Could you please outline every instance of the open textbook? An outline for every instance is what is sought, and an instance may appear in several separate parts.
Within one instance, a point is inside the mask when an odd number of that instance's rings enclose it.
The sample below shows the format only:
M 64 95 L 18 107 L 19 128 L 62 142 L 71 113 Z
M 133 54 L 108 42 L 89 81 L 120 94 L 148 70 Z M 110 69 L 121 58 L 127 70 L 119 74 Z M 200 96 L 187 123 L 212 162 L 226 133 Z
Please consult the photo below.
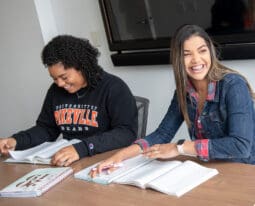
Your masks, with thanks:
M 16 163 L 23 163 L 42 164 L 50 164 L 51 158 L 54 154 L 62 148 L 80 142 L 80 140 L 76 139 L 71 140 L 69 141 L 65 139 L 61 139 L 54 142 L 45 142 L 37 146 L 33 147 L 32 148 L 20 151 L 9 151 L 9 153 L 11 157 L 5 160 L 5 162 Z
M 65 178 L 73 173 L 73 169 L 70 167 L 60 167 L 56 168 L 44 168 L 36 169 L 30 172 L 24 176 L 20 178 L 0 191 L 0 197 L 34 197 L 39 196 L 46 192 L 47 191 L 52 187 L 61 181 Z
M 140 155 L 133 158 L 123 161 L 123 166 L 113 172 L 109 174 L 105 172 L 95 178 L 91 178 L 89 175 L 90 170 L 95 167 L 98 163 L 91 166 L 80 171 L 74 175 L 76 179 L 77 178 L 98 183 L 105 184 L 113 183 L 133 185 L 144 189 L 149 188 L 165 193 L 169 195 L 174 195 L 179 197 L 192 189 L 202 183 L 206 181 L 217 174 L 219 173 L 216 169 L 208 168 L 189 160 L 183 162 L 179 161 L 162 161 L 149 159 Z

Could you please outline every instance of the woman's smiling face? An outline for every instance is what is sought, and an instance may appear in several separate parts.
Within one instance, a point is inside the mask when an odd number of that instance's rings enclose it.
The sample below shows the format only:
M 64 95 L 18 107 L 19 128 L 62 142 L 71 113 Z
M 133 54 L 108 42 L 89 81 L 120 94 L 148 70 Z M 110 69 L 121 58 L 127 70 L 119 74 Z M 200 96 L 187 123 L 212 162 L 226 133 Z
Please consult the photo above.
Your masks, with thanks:
M 211 67 L 211 56 L 210 51 L 204 39 L 199 36 L 191 36 L 191 37 L 184 41 L 184 61 L 185 67 L 187 74 L 192 81 L 200 81 L 205 79 Z
M 87 82 L 84 78 L 81 72 L 82 71 L 77 71 L 74 67 L 67 68 L 66 69 L 62 63 L 58 63 L 48 67 L 48 70 L 50 75 L 54 81 L 57 86 L 65 89 L 66 91 L 70 93 L 74 93 L 87 86 Z

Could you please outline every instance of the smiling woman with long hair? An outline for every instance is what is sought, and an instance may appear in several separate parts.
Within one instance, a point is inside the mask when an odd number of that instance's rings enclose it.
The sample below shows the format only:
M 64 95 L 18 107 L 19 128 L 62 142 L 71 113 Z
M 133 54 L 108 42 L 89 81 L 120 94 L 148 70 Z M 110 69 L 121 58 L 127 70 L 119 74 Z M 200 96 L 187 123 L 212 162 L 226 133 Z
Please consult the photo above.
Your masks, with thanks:
M 184 25 L 176 31 L 171 44 L 171 56 L 175 78 L 176 86 L 176 90 L 168 110 L 164 118 L 157 129 L 143 139 L 136 140 L 134 144 L 121 150 L 97 166 L 97 170 L 94 169 L 91 174 L 93 176 L 101 172 L 102 168 L 108 165 L 112 165 L 123 160 L 142 153 L 150 158 L 171 158 L 181 155 L 190 155 L 198 157 L 201 161 L 220 160 L 255 164 L 255 113 L 253 103 L 255 96 L 248 82 L 242 75 L 235 71 L 222 65 L 217 58 L 214 46 L 208 34 L 201 28 L 195 25 Z M 184 120 L 187 124 L 189 133 L 189 138 L 182 139 L 175 143 L 170 143 Z

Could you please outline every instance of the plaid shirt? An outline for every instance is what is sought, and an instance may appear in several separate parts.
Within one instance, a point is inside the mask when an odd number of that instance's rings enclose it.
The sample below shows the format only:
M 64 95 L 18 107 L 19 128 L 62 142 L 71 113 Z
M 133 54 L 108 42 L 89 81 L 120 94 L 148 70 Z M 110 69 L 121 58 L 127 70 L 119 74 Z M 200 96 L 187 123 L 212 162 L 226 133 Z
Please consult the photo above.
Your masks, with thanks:
M 197 140 L 195 140 L 195 147 L 199 158 L 204 160 L 205 161 L 209 159 L 208 144 L 209 140 L 205 137 L 203 133 L 203 129 L 200 118 L 200 114 L 197 106 L 195 122 L 196 134 Z M 216 86 L 216 82 L 210 82 L 208 85 L 208 93 L 206 99 L 208 101 L 213 100 L 215 96 Z M 188 93 L 194 98 L 197 103 L 198 103 L 198 94 L 190 82 L 188 82 L 187 89 Z

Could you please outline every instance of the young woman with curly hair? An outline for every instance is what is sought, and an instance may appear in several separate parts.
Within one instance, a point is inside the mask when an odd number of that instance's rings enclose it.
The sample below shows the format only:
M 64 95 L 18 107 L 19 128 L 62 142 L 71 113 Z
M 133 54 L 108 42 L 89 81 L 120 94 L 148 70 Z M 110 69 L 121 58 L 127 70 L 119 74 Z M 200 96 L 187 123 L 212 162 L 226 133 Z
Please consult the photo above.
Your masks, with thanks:
M 42 62 L 48 69 L 50 75 L 54 82 L 49 89 L 47 94 L 40 114 L 34 127 L 17 133 L 8 138 L 0 139 L 0 153 L 7 154 L 9 150 L 17 150 L 26 149 L 40 144 L 47 141 L 55 141 L 61 133 L 63 138 L 68 140 L 75 139 L 81 140 L 80 142 L 64 148 L 60 150 L 53 155 L 51 163 L 58 166 L 67 166 L 79 159 L 84 157 L 130 145 L 136 139 L 137 131 L 137 111 L 135 99 L 127 85 L 119 78 L 104 71 L 98 64 L 97 58 L 99 54 L 98 50 L 91 45 L 88 40 L 68 35 L 61 35 L 52 39 L 44 48 L 42 52 Z

